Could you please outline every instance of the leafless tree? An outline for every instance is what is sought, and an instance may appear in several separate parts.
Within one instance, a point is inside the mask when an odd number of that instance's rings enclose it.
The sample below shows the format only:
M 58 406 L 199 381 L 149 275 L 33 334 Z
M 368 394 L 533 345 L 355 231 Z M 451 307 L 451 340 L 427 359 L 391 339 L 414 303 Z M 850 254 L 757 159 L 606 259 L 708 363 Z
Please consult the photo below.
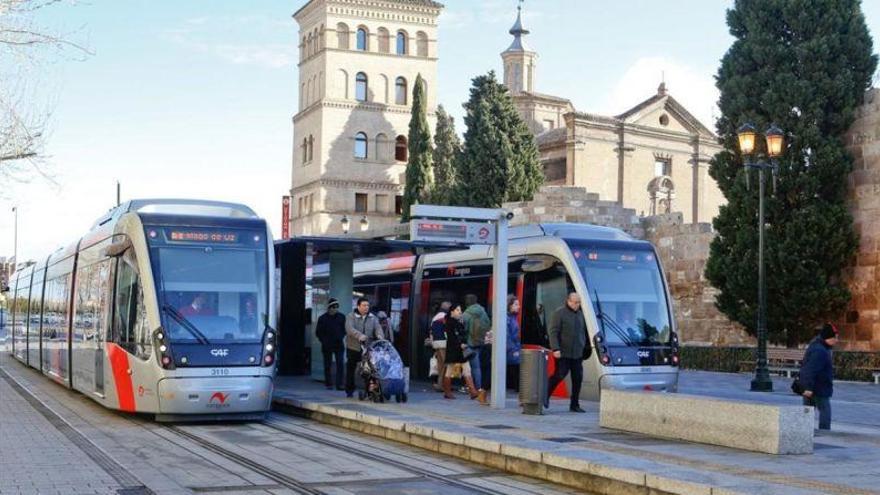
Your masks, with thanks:
M 40 85 L 40 68 L 59 57 L 85 58 L 90 54 L 89 50 L 71 39 L 71 33 L 55 33 L 38 25 L 35 19 L 48 8 L 56 8 L 60 4 L 71 4 L 74 0 L 0 0 L 0 184 L 15 182 L 26 182 L 36 175 L 52 181 L 48 158 L 45 153 L 45 144 L 48 137 L 52 104 Z M 0 197 L 4 194 L 8 186 L 0 186 Z

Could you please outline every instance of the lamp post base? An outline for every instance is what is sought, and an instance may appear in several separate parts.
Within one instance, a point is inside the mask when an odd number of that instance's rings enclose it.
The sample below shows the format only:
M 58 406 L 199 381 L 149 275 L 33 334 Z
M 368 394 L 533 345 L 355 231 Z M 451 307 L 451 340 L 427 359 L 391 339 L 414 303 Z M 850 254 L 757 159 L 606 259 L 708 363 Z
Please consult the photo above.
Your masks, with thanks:
M 754 377 L 751 383 L 750 391 L 763 392 L 773 392 L 773 384 L 772 380 L 768 377 Z

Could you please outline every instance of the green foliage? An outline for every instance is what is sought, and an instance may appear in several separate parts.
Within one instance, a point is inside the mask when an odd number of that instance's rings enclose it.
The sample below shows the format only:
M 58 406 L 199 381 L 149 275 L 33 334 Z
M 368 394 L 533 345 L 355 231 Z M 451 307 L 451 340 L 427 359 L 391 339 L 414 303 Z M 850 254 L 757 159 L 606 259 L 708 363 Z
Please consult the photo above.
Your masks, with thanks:
M 406 182 L 403 200 L 403 208 L 402 221 L 408 221 L 410 217 L 410 207 L 416 204 L 429 202 L 433 183 L 433 175 L 431 137 L 427 119 L 427 105 L 424 92 L 424 82 L 420 74 L 416 78 L 413 94 L 412 115 L 409 125 L 408 144 L 408 161 L 406 171 Z
M 456 183 L 456 166 L 461 157 L 461 143 L 454 126 L 454 118 L 447 113 L 441 104 L 437 110 L 437 120 L 434 138 L 435 147 L 433 152 L 434 188 L 432 196 L 432 203 L 443 205 L 454 204 L 454 194 Z
M 518 113 L 506 88 L 496 80 L 495 73 L 490 71 L 488 75 L 475 77 L 470 93 L 470 99 L 465 105 L 465 123 L 467 127 L 463 154 L 457 169 L 456 202 L 462 205 L 478 207 L 498 207 L 505 201 L 527 201 L 531 199 L 543 183 L 543 172 L 540 165 L 538 150 L 533 136 Z
M 878 63 L 858 0 L 737 0 L 726 19 L 735 41 L 725 55 L 717 75 L 721 114 L 716 126 L 725 149 L 713 158 L 710 171 L 727 200 L 713 223 L 718 234 L 712 243 L 705 277 L 720 291 L 715 303 L 720 310 L 755 334 L 757 311 L 758 198 L 756 173 L 752 171 L 751 188 L 747 189 L 741 157 L 737 149 L 736 129 L 747 120 L 764 129 L 773 121 L 787 132 L 786 148 L 779 162 L 778 187 L 774 195 L 770 186 L 765 200 L 766 216 L 765 258 L 767 279 L 768 336 L 771 341 L 791 346 L 810 339 L 817 324 L 841 314 L 851 296 L 839 276 L 858 246 L 851 219 L 845 203 L 846 183 L 852 164 L 843 139 Z

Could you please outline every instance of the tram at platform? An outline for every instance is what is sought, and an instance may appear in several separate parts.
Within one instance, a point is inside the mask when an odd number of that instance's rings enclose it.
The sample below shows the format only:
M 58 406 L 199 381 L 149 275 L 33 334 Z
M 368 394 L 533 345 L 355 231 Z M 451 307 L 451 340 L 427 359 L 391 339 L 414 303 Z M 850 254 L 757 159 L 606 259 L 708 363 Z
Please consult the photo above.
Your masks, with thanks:
M 98 219 L 84 236 L 37 263 L 14 273 L 10 284 L 12 351 L 15 358 L 60 384 L 80 392 L 108 408 L 134 413 L 154 414 L 158 420 L 197 420 L 211 418 L 261 419 L 270 408 L 276 364 L 276 311 L 274 299 L 274 253 L 271 233 L 265 221 L 244 205 L 210 201 L 162 199 L 128 201 Z

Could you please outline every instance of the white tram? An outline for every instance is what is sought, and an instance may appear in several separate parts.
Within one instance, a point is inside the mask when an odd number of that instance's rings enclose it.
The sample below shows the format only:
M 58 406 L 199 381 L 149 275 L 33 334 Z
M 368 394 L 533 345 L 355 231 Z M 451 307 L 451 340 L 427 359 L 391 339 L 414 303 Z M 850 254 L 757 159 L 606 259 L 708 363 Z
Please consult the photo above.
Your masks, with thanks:
M 568 292 L 579 293 L 594 353 L 585 363 L 581 397 L 597 400 L 602 389 L 647 389 L 673 392 L 677 390 L 679 371 L 679 344 L 669 295 L 662 269 L 651 243 L 634 239 L 618 229 L 581 224 L 540 224 L 511 228 L 509 232 L 508 288 L 521 302 L 520 324 L 522 341 L 524 345 L 547 346 L 546 329 L 553 311 L 563 305 Z M 493 247 L 474 246 L 466 250 L 355 262 L 354 296 L 367 296 L 375 309 L 388 312 L 393 322 L 399 322 L 397 345 L 408 356 L 417 377 L 428 369 L 427 354 L 421 349 L 431 317 L 441 301 L 463 302 L 465 294 L 475 294 L 483 306 L 490 307 Z M 322 314 L 328 266 L 314 266 L 312 282 L 317 290 L 313 302 L 317 314 Z
M 127 412 L 155 414 L 158 420 L 200 419 L 221 417 L 260 418 L 270 409 L 276 358 L 275 305 L 270 268 L 275 266 L 272 236 L 265 222 L 246 206 L 219 201 L 166 200 L 135 200 L 120 205 L 95 222 L 90 231 L 78 241 L 13 274 L 11 284 L 11 309 L 12 347 L 15 358 L 47 375 L 50 379 L 81 392 L 106 407 Z

